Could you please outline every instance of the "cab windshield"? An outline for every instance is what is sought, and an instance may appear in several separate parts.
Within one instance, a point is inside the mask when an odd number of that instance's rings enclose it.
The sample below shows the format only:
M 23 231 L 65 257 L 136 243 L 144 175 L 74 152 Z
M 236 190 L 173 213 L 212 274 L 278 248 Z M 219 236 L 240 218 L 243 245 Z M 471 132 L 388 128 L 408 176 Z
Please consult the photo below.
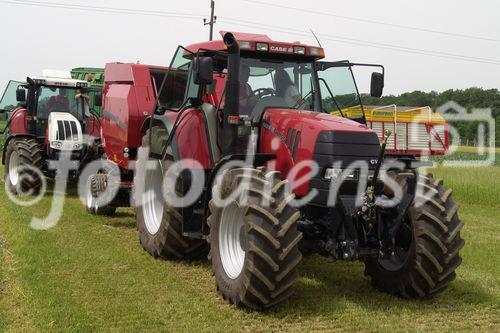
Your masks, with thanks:
M 350 66 L 343 66 L 339 62 L 339 66 L 335 66 L 324 68 L 319 68 L 317 72 L 321 98 L 322 111 L 359 121 L 361 121 L 364 117 L 363 109 L 355 79 Z
M 41 86 L 37 92 L 37 115 L 38 119 L 44 120 L 48 119 L 50 112 L 62 112 L 69 113 L 76 117 L 80 121 L 84 119 L 85 113 L 88 108 L 87 100 L 85 98 L 85 94 L 78 88 L 59 87 L 45 86 Z
M 299 109 L 307 109 L 313 107 L 314 92 L 313 79 L 313 62 L 291 62 L 275 60 L 259 59 L 247 57 L 242 57 L 240 64 L 240 114 L 254 117 L 260 115 L 267 107 L 273 107 Z
M 260 59 L 248 57 L 242 57 L 240 63 L 240 102 L 239 109 L 241 115 L 247 115 L 253 118 L 258 117 L 266 108 L 271 107 L 310 110 L 325 112 L 363 122 L 364 115 L 355 79 L 350 66 L 341 62 L 337 63 L 333 66 L 325 66 L 321 63 L 289 61 L 284 61 L 272 59 Z

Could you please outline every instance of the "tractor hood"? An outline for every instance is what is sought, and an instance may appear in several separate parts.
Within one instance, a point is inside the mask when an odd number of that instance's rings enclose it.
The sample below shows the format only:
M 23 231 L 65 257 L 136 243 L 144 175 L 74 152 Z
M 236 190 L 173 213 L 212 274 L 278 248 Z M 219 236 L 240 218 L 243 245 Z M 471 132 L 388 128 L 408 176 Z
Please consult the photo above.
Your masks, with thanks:
M 260 138 L 259 152 L 263 153 L 276 154 L 277 169 L 286 175 L 296 165 L 300 163 L 310 166 L 310 161 L 314 161 L 321 171 L 308 182 L 296 188 L 294 192 L 300 196 L 306 195 L 310 189 L 315 188 L 321 194 L 315 199 L 317 204 L 324 205 L 329 189 L 329 183 L 322 178 L 328 168 L 332 168 L 334 163 L 340 164 L 342 169 L 361 161 L 365 161 L 370 169 L 375 168 L 380 150 L 380 142 L 376 133 L 363 125 L 351 120 L 323 113 L 309 111 L 273 108 L 265 111 L 262 122 L 262 134 Z
M 282 109 L 267 109 L 262 120 L 276 125 L 280 127 L 293 128 L 306 132 L 310 135 L 318 134 L 322 131 L 339 131 L 348 132 L 373 133 L 373 131 L 365 126 L 355 121 L 348 119 L 328 114 L 311 111 L 300 110 Z
M 368 129 L 363 125 L 355 121 L 348 119 L 328 114 L 309 111 L 300 111 L 300 116 L 303 120 L 303 124 L 306 125 L 314 126 L 323 130 L 330 130 L 358 132 L 363 132 L 370 131 L 372 130 Z
M 63 112 L 51 112 L 48 121 L 48 141 L 51 148 L 60 151 L 80 151 L 83 147 L 83 133 L 81 124 L 76 117 L 69 113 Z

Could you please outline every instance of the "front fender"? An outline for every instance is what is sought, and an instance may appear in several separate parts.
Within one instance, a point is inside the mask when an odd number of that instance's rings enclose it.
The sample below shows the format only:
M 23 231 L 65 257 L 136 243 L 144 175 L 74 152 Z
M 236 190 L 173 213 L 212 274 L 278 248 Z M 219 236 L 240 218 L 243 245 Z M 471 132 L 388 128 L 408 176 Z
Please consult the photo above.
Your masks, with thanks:
M 2 165 L 5 165 L 6 149 L 8 145 L 12 139 L 23 138 L 35 138 L 36 140 L 36 136 L 28 134 L 16 134 L 18 135 L 13 134 L 15 135 L 7 135 L 6 139 L 4 143 L 2 154 Z

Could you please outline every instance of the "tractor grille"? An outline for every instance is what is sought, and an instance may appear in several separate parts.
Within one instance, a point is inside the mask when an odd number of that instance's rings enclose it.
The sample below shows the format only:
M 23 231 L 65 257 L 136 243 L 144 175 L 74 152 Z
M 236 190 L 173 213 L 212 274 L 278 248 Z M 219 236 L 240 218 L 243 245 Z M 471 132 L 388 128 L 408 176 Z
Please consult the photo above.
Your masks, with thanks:
M 310 180 L 310 189 L 315 189 L 319 192 L 311 204 L 324 206 L 327 202 L 330 189 L 331 181 L 324 178 L 325 172 L 327 168 L 332 168 L 335 163 L 341 162 L 341 168 L 346 170 L 353 162 L 360 161 L 364 161 L 368 163 L 369 169 L 374 169 L 377 161 L 380 150 L 380 143 L 376 133 L 342 132 L 337 132 L 323 131 L 318 137 L 315 148 L 313 159 L 318 163 L 320 170 L 318 174 Z M 354 179 L 352 180 L 345 180 L 340 189 L 340 195 L 355 195 L 357 190 L 358 180 Z
M 58 120 L 57 123 L 58 128 L 56 136 L 56 140 L 68 140 L 77 141 L 78 139 L 78 135 L 77 126 L 76 122 L 67 120 Z
M 301 132 L 291 128 L 289 129 L 288 129 L 285 143 L 288 147 L 289 148 L 291 153 L 294 160 L 296 159 L 297 150 L 299 145 L 301 136 Z

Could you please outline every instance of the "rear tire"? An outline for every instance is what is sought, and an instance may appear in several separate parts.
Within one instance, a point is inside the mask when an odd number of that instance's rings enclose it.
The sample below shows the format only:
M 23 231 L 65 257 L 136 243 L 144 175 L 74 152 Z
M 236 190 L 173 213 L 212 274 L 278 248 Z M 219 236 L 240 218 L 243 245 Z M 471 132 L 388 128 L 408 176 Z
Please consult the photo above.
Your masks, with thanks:
M 19 139 L 11 139 L 6 148 L 6 155 L 4 177 L 8 191 L 14 194 L 38 194 L 42 186 L 42 181 L 41 177 L 44 164 L 43 159 L 43 153 L 41 148 L 36 139 L 28 138 L 21 138 Z M 40 170 L 36 173 L 34 170 Z
M 419 186 L 423 186 L 425 191 L 431 193 L 425 198 L 417 196 L 416 200 L 420 200 L 421 207 L 415 207 L 415 200 L 409 209 L 409 220 L 412 232 L 412 239 L 407 258 L 398 265 L 393 265 L 379 258 L 373 258 L 365 259 L 365 275 L 370 276 L 373 286 L 378 290 L 406 298 L 419 298 L 431 296 L 445 290 L 456 277 L 455 271 L 462 261 L 459 252 L 466 242 L 460 237 L 460 231 L 464 224 L 459 218 L 457 212 L 459 207 L 451 198 L 451 191 L 444 188 L 442 180 L 434 180 L 431 174 L 426 176 L 419 176 Z M 399 182 L 404 181 L 403 177 L 398 177 Z
M 160 257 L 164 259 L 186 259 L 191 260 L 206 257 L 208 251 L 206 240 L 188 238 L 182 235 L 182 227 L 183 219 L 181 209 L 169 206 L 167 202 L 163 199 L 162 187 L 164 174 L 173 161 L 173 158 L 168 158 L 164 161 L 149 159 L 144 159 L 140 157 L 137 162 L 136 175 L 134 182 L 135 192 L 135 209 L 140 243 L 146 251 L 156 258 Z M 143 136 L 142 147 L 148 147 L 149 141 L 149 131 Z M 147 170 L 147 161 L 154 161 L 156 164 L 156 170 Z M 140 172 L 144 172 L 143 177 L 138 176 Z
M 298 247 L 303 235 L 297 230 L 297 222 L 300 216 L 299 211 L 288 204 L 295 197 L 286 191 L 287 180 L 281 180 L 281 174 L 277 172 L 270 172 L 266 174 L 264 169 L 231 169 L 223 175 L 220 187 L 222 199 L 227 198 L 238 186 L 242 182 L 248 182 L 248 202 L 243 201 L 241 195 L 225 207 L 217 207 L 213 199 L 210 203 L 211 214 L 208 220 L 210 228 L 209 240 L 211 248 L 209 257 L 211 261 L 218 291 L 229 303 L 258 310 L 268 308 L 283 302 L 293 294 L 293 287 L 298 277 L 297 266 L 303 258 Z M 264 198 L 270 201 L 269 205 L 262 204 Z

